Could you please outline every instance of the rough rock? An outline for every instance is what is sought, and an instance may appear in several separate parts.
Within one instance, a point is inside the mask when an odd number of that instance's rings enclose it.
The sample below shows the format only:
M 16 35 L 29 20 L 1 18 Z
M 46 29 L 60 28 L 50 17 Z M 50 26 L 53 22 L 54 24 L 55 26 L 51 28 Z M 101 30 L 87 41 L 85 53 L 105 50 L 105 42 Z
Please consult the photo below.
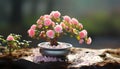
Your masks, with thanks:
M 66 58 L 68 60 L 62 60 L 61 58 L 49 57 L 42 56 L 39 52 L 39 48 L 35 48 L 19 50 L 12 53 L 15 57 L 15 55 L 21 58 L 17 58 L 20 60 L 10 61 L 9 60 L 9 64 L 8 61 L 5 61 L 3 64 L 3 60 L 1 63 L 0 61 L 0 69 L 4 69 L 5 66 L 6 68 L 5 69 L 20 69 L 18 68 L 11 68 L 14 67 L 21 67 L 23 69 L 120 69 L 120 48 L 116 49 L 96 49 L 80 48 L 73 48 L 75 47 L 71 48 L 71 50 L 69 54 Z M 37 58 L 37 60 L 35 60 L 36 58 L 36 56 L 41 58 Z M 21 57 L 22 54 L 22 59 Z M 37 62 L 38 61 L 40 62 Z
M 49 64 L 51 63 L 51 66 L 53 64 L 54 67 L 54 64 L 56 64 L 56 63 L 59 64 L 58 66 L 59 67 L 59 66 L 63 66 L 63 68 L 65 68 L 66 69 L 67 68 L 67 69 L 119 69 L 120 66 L 120 49 L 87 49 L 87 48 L 71 48 L 70 54 L 67 57 L 68 60 L 67 61 L 61 61 L 61 62 L 56 61 L 56 62 L 50 62 L 50 61 L 47 62 L 47 61 L 44 62 L 44 61 L 38 64 L 46 64 L 47 65 L 47 63 Z M 28 60 L 28 61 L 35 62 L 33 60 L 35 55 L 40 55 L 41 56 L 41 54 L 39 53 L 39 48 L 32 49 L 34 53 L 33 53 L 34 54 L 28 57 L 24 57 L 24 59 Z M 42 57 L 45 58 L 45 60 L 48 60 L 50 58 Z M 56 59 L 59 59 L 59 58 L 56 58 Z M 61 62 L 63 63 L 61 64 Z M 64 65 L 61 65 L 64 64 Z M 36 52 L 35 51 L 36 51 Z M 39 59 L 38 59 L 39 60 Z M 60 63 L 60 64 L 59 63 Z M 49 65 L 48 65 L 49 66 Z M 57 65 L 56 66 L 57 66 Z M 65 66 L 66 65 L 66 66 Z

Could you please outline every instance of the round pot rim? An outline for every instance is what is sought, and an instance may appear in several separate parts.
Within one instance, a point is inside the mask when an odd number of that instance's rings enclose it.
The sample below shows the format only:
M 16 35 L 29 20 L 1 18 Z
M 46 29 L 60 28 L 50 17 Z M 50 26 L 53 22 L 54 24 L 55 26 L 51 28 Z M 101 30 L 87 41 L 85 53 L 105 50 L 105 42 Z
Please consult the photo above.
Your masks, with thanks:
M 72 44 L 64 42 L 58 42 L 59 44 L 63 43 L 68 44 L 66 48 L 48 48 L 40 45 L 45 43 L 49 44 L 49 42 L 42 42 L 38 44 L 38 47 L 42 48 L 40 49 L 52 50 L 57 50 L 55 51 L 59 50 L 63 50 L 68 49 L 72 47 Z

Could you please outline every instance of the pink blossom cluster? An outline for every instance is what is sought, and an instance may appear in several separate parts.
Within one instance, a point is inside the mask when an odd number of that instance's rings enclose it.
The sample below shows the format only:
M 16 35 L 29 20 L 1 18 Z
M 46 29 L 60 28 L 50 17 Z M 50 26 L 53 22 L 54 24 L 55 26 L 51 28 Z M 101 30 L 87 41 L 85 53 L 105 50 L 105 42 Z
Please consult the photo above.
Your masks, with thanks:
M 49 40 L 58 38 L 63 35 L 67 33 L 68 33 L 73 36 L 74 36 L 78 39 L 80 44 L 82 44 L 84 42 L 88 43 L 86 44 L 91 44 L 92 40 L 90 36 L 89 38 L 88 35 L 87 30 L 84 29 L 82 23 L 79 22 L 76 18 L 72 18 L 67 15 L 63 16 L 60 15 L 62 14 L 58 11 L 53 11 L 49 14 L 48 14 L 41 16 L 40 17 L 37 21 L 36 24 L 33 24 L 28 31 L 29 36 L 33 38 L 42 39 L 40 38 L 44 39 Z
M 21 35 L 17 35 L 17 34 L 12 33 L 8 35 L 7 38 L 3 38 L 5 37 L 0 35 L 1 46 L 6 46 L 6 47 L 5 51 L 6 49 L 8 53 L 11 54 L 12 51 L 19 49 L 24 48 L 29 46 L 30 41 L 22 40 L 21 39 L 22 36 Z

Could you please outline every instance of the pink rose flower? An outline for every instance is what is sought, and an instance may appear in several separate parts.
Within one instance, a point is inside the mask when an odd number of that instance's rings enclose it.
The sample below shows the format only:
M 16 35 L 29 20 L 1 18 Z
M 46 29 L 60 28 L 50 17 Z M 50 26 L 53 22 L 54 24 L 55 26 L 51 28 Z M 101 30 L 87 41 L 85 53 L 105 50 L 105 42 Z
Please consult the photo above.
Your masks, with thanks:
M 78 21 L 76 18 L 72 18 L 71 22 L 76 25 L 78 25 L 79 22 Z
M 92 41 L 91 37 L 89 37 L 86 42 L 88 45 L 92 43 Z
M 44 18 L 51 18 L 51 16 L 49 15 L 44 15 Z
M 61 15 L 62 14 L 58 11 L 52 11 L 50 14 L 51 16 L 55 18 L 59 18 Z
M 80 23 L 79 22 L 78 28 L 82 29 L 83 27 L 84 26 Z
M 38 24 L 42 24 L 42 22 L 39 18 L 36 23 Z
M 14 39 L 14 37 L 10 35 L 7 37 L 8 42 L 9 41 L 13 41 Z
M 53 30 L 48 30 L 46 33 L 46 35 L 50 38 L 54 38 L 55 33 L 54 32 Z
M 65 28 L 65 24 L 62 22 L 59 24 L 64 28 Z
M 52 21 L 52 27 L 56 26 L 55 25 L 54 21 L 53 23 Z
M 79 33 L 80 38 L 85 38 L 87 35 L 87 31 L 85 30 L 83 30 L 80 32 Z
M 81 44 L 85 41 L 82 39 L 80 39 L 79 42 Z
M 44 16 L 40 16 L 40 19 L 44 19 Z
M 60 25 L 56 25 L 54 29 L 56 31 L 54 32 L 61 33 L 62 31 L 62 26 Z
M 39 18 L 36 23 L 39 24 L 40 20 Z
M 42 27 L 42 25 L 38 25 L 38 28 L 41 29 Z
M 70 17 L 66 15 L 67 16 L 63 16 L 63 19 L 68 22 L 70 22 L 71 18 Z
M 32 37 L 35 35 L 35 30 L 33 29 L 29 29 L 28 32 L 29 36 Z
M 36 30 L 34 29 L 36 29 L 36 25 L 34 24 L 33 24 L 30 29 Z
M 48 18 L 47 17 L 44 21 L 44 25 L 47 26 L 51 25 L 52 24 L 52 20 Z
M 69 31 L 69 28 L 66 24 L 65 29 Z

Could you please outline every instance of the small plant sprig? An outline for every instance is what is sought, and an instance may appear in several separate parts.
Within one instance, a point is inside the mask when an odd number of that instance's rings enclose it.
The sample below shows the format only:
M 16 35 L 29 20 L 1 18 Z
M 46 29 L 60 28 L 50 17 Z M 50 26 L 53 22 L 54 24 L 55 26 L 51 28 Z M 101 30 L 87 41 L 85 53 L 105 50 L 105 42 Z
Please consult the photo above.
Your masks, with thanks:
M 8 37 L 6 39 L 2 38 L 4 37 L 0 35 L 1 46 L 5 46 L 7 49 L 9 53 L 10 56 L 11 54 L 11 52 L 15 50 L 23 48 L 26 48 L 30 45 L 28 44 L 32 41 L 22 40 L 21 41 L 21 37 L 23 36 L 15 34 L 12 34 L 8 35 Z

